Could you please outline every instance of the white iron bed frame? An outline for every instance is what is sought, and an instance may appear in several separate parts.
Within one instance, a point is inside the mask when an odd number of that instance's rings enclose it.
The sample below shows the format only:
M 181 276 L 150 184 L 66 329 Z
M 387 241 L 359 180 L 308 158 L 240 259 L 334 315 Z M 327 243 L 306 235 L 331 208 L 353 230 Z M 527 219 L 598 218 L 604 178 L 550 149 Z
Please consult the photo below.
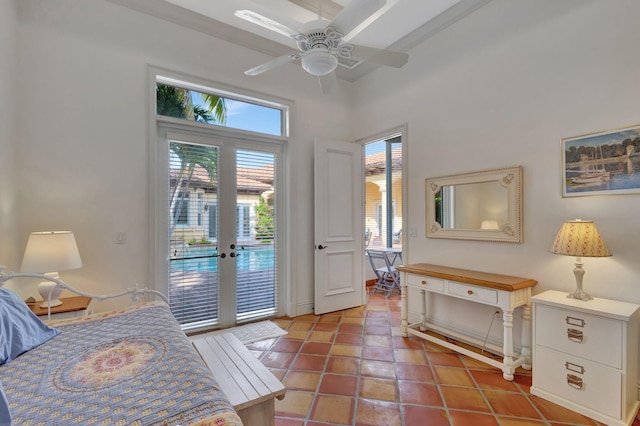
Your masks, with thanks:
M 133 286 L 124 291 L 108 295 L 99 295 L 81 291 L 73 287 L 59 279 L 42 274 L 32 273 L 28 273 L 4 272 L 6 266 L 0 264 L 0 288 L 8 281 L 15 278 L 36 278 L 53 282 L 57 284 L 49 291 L 48 298 L 49 305 L 51 300 L 51 295 L 54 289 L 59 288 L 65 289 L 79 295 L 91 298 L 92 301 L 88 309 L 89 314 L 93 313 L 93 307 L 95 303 L 114 298 L 130 295 L 132 304 L 138 301 L 140 297 L 150 294 L 158 297 L 166 303 L 169 304 L 168 298 L 161 292 L 147 288 L 139 289 L 137 283 Z M 48 309 L 47 319 L 51 319 L 51 305 Z

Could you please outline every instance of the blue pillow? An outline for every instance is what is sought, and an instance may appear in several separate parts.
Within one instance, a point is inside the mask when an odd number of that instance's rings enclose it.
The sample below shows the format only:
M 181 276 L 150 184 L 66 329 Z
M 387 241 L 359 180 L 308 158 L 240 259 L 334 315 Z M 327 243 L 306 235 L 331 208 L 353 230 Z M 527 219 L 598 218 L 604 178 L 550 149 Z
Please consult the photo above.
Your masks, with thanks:
M 1 382 L 0 383 L 0 426 L 11 426 L 12 422 L 11 416 L 7 400 L 3 390 Z
M 0 365 L 7 363 L 23 353 L 45 342 L 60 333 L 59 331 L 44 324 L 14 292 L 0 287 L 0 337 Z

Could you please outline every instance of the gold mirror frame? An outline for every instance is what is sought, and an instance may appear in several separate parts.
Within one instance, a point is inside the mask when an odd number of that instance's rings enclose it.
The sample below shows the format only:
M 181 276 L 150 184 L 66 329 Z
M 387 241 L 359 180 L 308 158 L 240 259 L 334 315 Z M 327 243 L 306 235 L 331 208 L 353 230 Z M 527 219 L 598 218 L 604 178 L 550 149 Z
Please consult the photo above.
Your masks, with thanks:
M 522 219 L 522 166 L 513 167 L 431 178 L 426 178 L 426 238 L 438 238 L 500 242 L 519 243 L 523 242 Z M 477 229 L 465 228 L 444 228 L 436 220 L 436 196 L 441 188 L 450 186 L 496 182 L 507 190 L 507 198 L 506 205 L 499 208 L 506 210 L 504 223 L 499 223 L 499 229 L 481 229 L 479 224 Z

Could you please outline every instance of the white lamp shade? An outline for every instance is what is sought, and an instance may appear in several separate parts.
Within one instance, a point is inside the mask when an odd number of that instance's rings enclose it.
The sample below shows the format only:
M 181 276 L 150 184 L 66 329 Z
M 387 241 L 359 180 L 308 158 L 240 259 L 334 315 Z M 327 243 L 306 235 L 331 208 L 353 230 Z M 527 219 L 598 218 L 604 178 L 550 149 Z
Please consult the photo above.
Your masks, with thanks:
M 42 273 L 55 272 L 74 269 L 82 267 L 82 263 L 73 233 L 70 231 L 49 231 L 47 232 L 34 232 L 30 235 L 26 246 L 21 268 L 22 272 Z
M 499 230 L 499 226 L 497 221 L 495 220 L 483 220 L 481 223 L 481 229 L 484 230 Z
M 551 253 L 580 257 L 606 257 L 612 255 L 610 251 L 600 236 L 596 227 L 593 221 L 574 220 L 572 221 L 567 221 L 563 224 L 556 237 L 550 249 Z
M 326 49 L 322 48 L 316 48 L 305 53 L 301 60 L 303 68 L 309 73 L 316 76 L 323 76 L 328 74 L 335 70 L 338 64 L 338 59 Z

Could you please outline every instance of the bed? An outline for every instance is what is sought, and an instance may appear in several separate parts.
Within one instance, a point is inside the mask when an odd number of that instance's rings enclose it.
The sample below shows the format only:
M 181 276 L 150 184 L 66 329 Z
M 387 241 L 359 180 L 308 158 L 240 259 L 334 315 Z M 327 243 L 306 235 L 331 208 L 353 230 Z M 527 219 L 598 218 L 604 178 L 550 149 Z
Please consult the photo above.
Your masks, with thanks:
M 166 303 L 161 301 L 141 302 L 121 310 L 70 319 L 44 322 L 34 315 L 16 294 L 0 287 L 0 395 L 0 426 L 43 425 L 92 425 L 233 426 L 243 424 L 207 367 L 180 328 Z

